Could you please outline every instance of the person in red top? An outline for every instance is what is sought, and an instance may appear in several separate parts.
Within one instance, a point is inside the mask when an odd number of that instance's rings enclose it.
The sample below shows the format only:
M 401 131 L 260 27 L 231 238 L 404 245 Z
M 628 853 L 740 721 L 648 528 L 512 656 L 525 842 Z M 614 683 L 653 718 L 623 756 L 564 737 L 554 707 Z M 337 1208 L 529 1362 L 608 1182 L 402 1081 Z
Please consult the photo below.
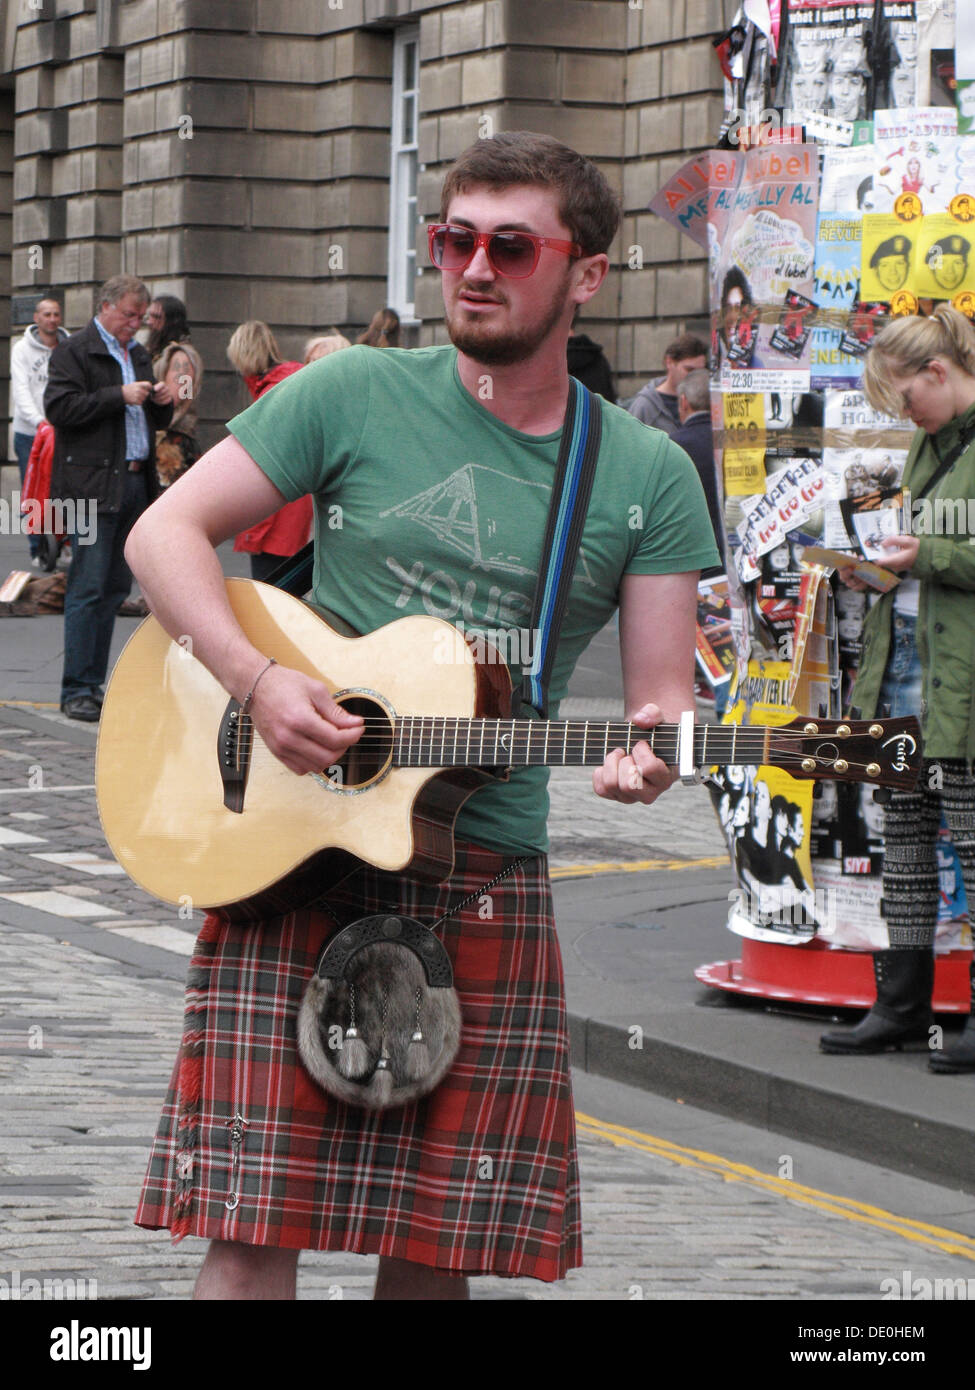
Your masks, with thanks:
M 286 558 L 293 556 L 310 539 L 313 511 L 312 497 L 306 496 L 287 504 L 265 520 L 235 537 L 234 550 L 251 554 L 251 578 L 262 581 Z M 243 378 L 252 399 L 256 399 L 288 376 L 302 369 L 302 362 L 282 360 L 276 340 L 268 325 L 262 321 L 252 320 L 239 326 L 232 335 L 227 350 L 228 359 Z

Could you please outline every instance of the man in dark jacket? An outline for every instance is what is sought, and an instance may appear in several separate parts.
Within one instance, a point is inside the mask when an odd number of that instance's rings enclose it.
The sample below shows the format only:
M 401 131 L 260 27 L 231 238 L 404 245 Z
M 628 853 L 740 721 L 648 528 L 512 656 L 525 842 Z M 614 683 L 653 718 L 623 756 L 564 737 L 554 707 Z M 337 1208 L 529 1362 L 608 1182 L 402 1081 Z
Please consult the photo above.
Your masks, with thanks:
M 133 276 L 120 275 L 108 280 L 99 293 L 99 311 L 86 327 L 69 338 L 52 353 L 44 399 L 45 416 L 56 429 L 51 492 L 77 514 L 83 511 L 90 515 L 87 527 L 76 526 L 65 603 L 65 648 L 60 707 L 68 717 L 93 722 L 99 718 L 116 611 L 129 592 L 132 578 L 122 551 L 134 520 L 157 495 L 154 453 L 155 430 L 167 426 L 172 416 L 172 396 L 164 383 L 155 383 L 149 353 L 132 339 L 140 326 L 150 297 L 146 286 Z
M 712 426 L 710 410 L 710 375 L 706 369 L 690 371 L 677 385 L 677 396 L 680 424 L 671 437 L 689 456 L 697 469 L 703 486 L 716 543 L 723 554 L 723 532 L 716 483 Z M 724 572 L 719 568 L 703 572 L 702 577 L 710 577 Z
M 574 326 L 568 338 L 567 351 L 568 372 L 595 393 L 599 394 L 615 405 L 617 398 L 610 365 L 601 346 L 583 333 L 578 333 Z

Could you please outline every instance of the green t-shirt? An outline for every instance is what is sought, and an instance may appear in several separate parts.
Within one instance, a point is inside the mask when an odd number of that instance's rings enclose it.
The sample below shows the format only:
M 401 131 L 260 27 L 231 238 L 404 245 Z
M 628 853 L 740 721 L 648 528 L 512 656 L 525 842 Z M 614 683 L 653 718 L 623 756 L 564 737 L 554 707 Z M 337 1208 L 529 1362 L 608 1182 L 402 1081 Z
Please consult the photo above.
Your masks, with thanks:
M 530 615 L 561 432 L 535 437 L 511 428 L 487 411 L 461 384 L 453 346 L 381 351 L 362 346 L 331 354 L 289 377 L 230 422 L 229 429 L 287 499 L 314 495 L 316 548 L 313 599 L 363 634 L 405 615 L 430 614 L 503 642 L 503 651 L 530 660 Z M 549 690 L 549 709 L 554 719 L 578 656 L 615 611 L 622 574 L 660 574 L 696 570 L 719 562 L 703 491 L 691 460 L 664 435 L 597 397 L 603 414 L 602 441 L 593 491 Z M 457 817 L 456 836 L 505 853 L 547 849 L 547 768 L 514 769 L 508 782 L 491 783 L 473 794 Z M 518 687 L 522 667 L 511 661 L 512 680 Z

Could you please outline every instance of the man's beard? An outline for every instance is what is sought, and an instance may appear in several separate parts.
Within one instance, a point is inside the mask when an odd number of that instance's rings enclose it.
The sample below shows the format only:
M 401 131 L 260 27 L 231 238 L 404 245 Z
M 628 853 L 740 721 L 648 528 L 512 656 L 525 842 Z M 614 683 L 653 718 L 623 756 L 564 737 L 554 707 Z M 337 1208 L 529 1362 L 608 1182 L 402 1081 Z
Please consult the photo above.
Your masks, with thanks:
M 474 361 L 487 366 L 504 366 L 524 361 L 532 356 L 550 334 L 565 310 L 565 301 L 561 294 L 556 293 L 544 318 L 537 323 L 523 328 L 516 332 L 498 333 L 491 330 L 490 326 L 474 321 L 461 322 L 462 308 L 455 303 L 452 310 L 445 310 L 445 322 L 452 342 L 456 348 Z

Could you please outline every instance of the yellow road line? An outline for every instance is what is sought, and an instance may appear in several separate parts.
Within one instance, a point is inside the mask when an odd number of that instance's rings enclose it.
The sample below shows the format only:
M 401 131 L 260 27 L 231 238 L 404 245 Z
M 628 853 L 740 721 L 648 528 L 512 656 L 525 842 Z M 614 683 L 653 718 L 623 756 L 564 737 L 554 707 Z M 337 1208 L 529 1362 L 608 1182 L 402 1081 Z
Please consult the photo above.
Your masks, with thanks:
M 913 1242 L 975 1261 L 975 1239 L 962 1233 L 894 1214 L 881 1208 L 802 1185 L 788 1179 L 783 1179 L 709 1152 L 678 1145 L 657 1137 L 575 1112 L 580 1134 L 651 1154 L 682 1166 L 709 1172 L 728 1181 L 736 1181 L 839 1216 L 851 1221 L 889 1231 Z
M 551 880 L 593 876 L 601 874 L 641 872 L 651 870 L 681 870 L 699 868 L 710 868 L 727 866 L 729 862 L 727 854 L 693 859 L 660 859 L 640 861 L 625 861 L 551 867 L 550 872 Z
M 4 699 L 0 699 L 0 707 L 14 706 L 21 707 L 44 708 L 59 709 L 60 705 L 56 702 L 35 701 Z

